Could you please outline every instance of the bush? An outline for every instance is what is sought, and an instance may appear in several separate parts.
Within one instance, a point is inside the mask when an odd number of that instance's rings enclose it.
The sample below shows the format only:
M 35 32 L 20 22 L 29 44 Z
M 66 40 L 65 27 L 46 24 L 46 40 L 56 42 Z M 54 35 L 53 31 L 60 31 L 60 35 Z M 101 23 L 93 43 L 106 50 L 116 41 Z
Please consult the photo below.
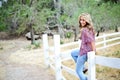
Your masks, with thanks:
M 40 42 L 38 41 L 34 41 L 36 42 L 32 42 L 34 43 L 28 46 L 27 45 L 27 49 L 30 49 L 28 50 L 32 49 L 36 49 L 41 47 Z
M 71 38 L 72 36 L 72 32 L 67 32 L 66 34 L 66 38 Z
M 60 40 L 60 44 L 64 44 L 64 41 Z
M 36 47 L 33 48 L 35 49 L 40 47 L 40 42 L 38 41 L 36 41 L 32 44 Z

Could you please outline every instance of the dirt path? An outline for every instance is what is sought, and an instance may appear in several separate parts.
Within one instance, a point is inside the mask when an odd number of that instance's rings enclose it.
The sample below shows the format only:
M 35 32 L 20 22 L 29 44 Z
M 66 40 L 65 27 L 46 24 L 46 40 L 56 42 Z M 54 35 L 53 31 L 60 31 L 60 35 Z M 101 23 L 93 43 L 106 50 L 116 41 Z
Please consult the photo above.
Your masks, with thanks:
M 33 50 L 27 51 L 28 50 L 23 50 L 24 47 L 28 45 L 29 45 L 30 42 L 25 40 L 17 39 L 19 40 L 5 41 L 0 41 L 0 44 L 2 44 L 3 50 L 0 51 L 0 80 L 55 80 L 55 79 L 54 75 L 50 73 L 49 69 L 46 68 L 43 62 L 43 53 L 42 49 Z M 6 46 L 7 44 L 7 48 Z
M 2 69 L 0 73 L 1 73 L 1 75 L 0 80 L 55 80 L 53 75 L 50 75 L 45 68 L 42 68 L 38 66 L 32 65 L 25 65 L 13 64 L 9 64 L 7 65 L 2 65 L 0 66 Z

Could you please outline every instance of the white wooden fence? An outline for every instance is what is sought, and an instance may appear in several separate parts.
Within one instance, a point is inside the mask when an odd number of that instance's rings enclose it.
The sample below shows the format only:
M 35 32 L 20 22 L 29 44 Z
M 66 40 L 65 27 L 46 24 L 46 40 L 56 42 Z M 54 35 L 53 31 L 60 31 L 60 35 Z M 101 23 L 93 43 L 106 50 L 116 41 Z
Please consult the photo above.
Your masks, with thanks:
M 67 67 L 60 62 L 67 60 L 72 59 L 71 56 L 70 52 L 74 49 L 63 52 L 60 52 L 60 49 L 64 47 L 66 47 L 71 45 L 75 46 L 73 45 L 78 44 L 79 46 L 80 42 L 80 41 L 68 43 L 66 44 L 60 45 L 60 36 L 58 35 L 54 35 L 54 47 L 49 47 L 48 43 L 48 39 L 47 34 L 44 34 L 43 37 L 43 41 L 44 53 L 45 65 L 46 63 L 47 67 L 50 67 L 54 69 L 56 74 L 56 80 L 66 80 L 64 76 L 62 74 L 62 69 L 66 70 L 68 72 L 73 75 L 77 76 L 78 77 L 75 71 L 76 70 L 70 69 L 72 68 Z M 108 66 L 108 67 L 120 69 L 120 60 L 119 58 L 115 58 L 109 57 L 99 56 L 95 55 L 95 52 L 91 51 L 92 52 L 88 52 L 88 80 L 95 80 L 96 76 L 95 71 L 96 73 L 95 68 L 95 64 L 99 64 L 104 66 Z M 116 32 L 118 33 L 106 34 L 105 34 L 102 36 L 96 37 L 96 40 L 100 39 L 104 39 L 101 41 L 101 40 L 97 42 L 96 41 L 96 46 L 98 45 L 105 44 L 102 46 L 97 48 L 97 50 L 104 49 L 111 46 L 118 45 L 120 44 L 120 32 Z M 54 55 L 49 55 L 49 51 L 53 51 Z M 108 43 L 111 42 L 113 43 Z M 75 49 L 77 49 L 76 47 Z

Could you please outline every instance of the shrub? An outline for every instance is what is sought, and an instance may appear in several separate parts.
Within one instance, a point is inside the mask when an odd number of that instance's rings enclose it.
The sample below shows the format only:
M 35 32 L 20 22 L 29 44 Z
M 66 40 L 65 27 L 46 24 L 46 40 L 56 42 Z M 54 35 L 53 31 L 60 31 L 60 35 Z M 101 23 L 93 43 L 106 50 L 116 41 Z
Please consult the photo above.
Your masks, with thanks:
M 60 40 L 60 44 L 64 44 L 64 41 Z
M 66 38 L 71 38 L 72 36 L 72 32 L 67 32 L 66 34 Z

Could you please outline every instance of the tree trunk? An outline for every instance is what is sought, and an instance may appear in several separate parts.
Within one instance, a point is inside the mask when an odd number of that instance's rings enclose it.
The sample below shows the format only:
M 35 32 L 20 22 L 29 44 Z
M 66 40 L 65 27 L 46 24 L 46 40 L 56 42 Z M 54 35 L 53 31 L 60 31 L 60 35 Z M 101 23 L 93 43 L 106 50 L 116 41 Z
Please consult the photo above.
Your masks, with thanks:
M 115 32 L 118 32 L 119 31 L 117 26 L 115 26 Z
M 100 30 L 98 30 L 96 35 L 98 38 L 100 31 Z
M 66 37 L 64 35 L 64 31 L 61 24 L 59 24 L 58 29 L 59 33 L 62 39 L 63 38 Z
M 32 18 L 30 19 L 32 21 L 30 22 L 30 32 L 31 32 L 31 44 L 34 44 L 35 41 L 35 37 L 34 37 L 34 30 L 32 26 L 33 25 L 33 19 Z M 31 7 L 33 2 L 33 0 L 30 0 L 29 7 Z M 32 16 L 31 16 L 32 17 Z
M 30 0 L 29 8 L 30 6 L 31 8 L 33 1 L 34 0 Z
M 54 1 L 54 7 L 56 10 L 56 0 L 52 0 Z
M 25 0 L 22 0 L 22 4 L 25 4 Z
M 34 32 L 31 22 L 29 25 L 30 29 L 31 39 L 31 44 L 34 44 L 35 40 L 34 36 Z
M 58 29 L 58 31 L 61 37 L 64 38 L 64 32 L 62 28 L 62 25 L 59 19 L 60 18 L 61 8 L 61 0 L 54 0 L 54 6 L 57 11 L 56 15 L 57 19 Z
M 77 41 L 77 33 L 76 29 L 73 29 L 74 33 L 74 41 Z

